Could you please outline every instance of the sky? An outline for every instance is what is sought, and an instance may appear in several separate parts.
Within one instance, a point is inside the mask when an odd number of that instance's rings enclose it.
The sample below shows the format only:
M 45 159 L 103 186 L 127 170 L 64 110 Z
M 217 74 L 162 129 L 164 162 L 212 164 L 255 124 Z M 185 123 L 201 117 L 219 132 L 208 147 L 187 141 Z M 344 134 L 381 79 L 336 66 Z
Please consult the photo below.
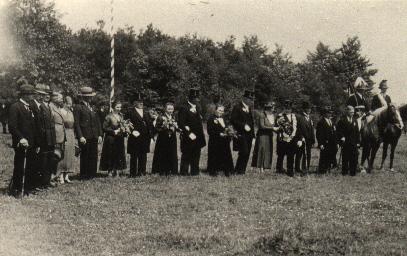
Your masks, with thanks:
M 294 61 L 299 62 L 304 60 L 309 51 L 314 51 L 317 44 L 321 42 L 333 48 L 339 47 L 348 37 L 358 35 L 362 44 L 362 54 L 368 57 L 379 71 L 373 79 L 377 84 L 383 79 L 387 79 L 390 88 L 388 92 L 396 103 L 407 102 L 407 0 L 394 1 L 328 0 L 309 1 L 251 0 L 114 0 L 114 27 L 132 26 L 137 30 L 144 29 L 150 23 L 169 35 L 181 36 L 188 33 L 210 38 L 216 41 L 224 41 L 228 36 L 234 35 L 240 43 L 246 35 L 257 35 L 262 43 L 268 46 L 270 51 L 274 50 L 276 44 L 282 45 L 285 51 L 291 55 Z M 110 28 L 110 0 L 55 0 L 57 10 L 61 15 L 61 21 L 75 31 L 83 27 L 96 27 L 96 20 L 105 20 L 108 28 Z

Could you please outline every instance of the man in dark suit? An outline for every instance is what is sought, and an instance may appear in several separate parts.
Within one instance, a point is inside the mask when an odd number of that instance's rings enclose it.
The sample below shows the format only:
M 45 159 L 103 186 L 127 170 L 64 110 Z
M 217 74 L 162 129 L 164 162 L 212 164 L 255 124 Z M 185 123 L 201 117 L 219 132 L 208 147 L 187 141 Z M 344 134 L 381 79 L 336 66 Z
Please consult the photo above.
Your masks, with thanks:
M 102 133 L 101 124 L 97 113 L 90 104 L 90 99 L 97 94 L 91 87 L 81 87 L 78 96 L 82 99 L 80 103 L 74 106 L 74 116 L 75 122 L 74 126 L 76 135 L 78 139 L 81 151 L 80 156 L 80 177 L 83 179 L 90 179 L 95 177 L 97 172 L 98 150 L 98 146 L 102 141 Z
M 128 140 L 127 153 L 130 154 L 130 176 L 133 177 L 144 175 L 146 175 L 146 171 L 147 155 L 150 151 L 150 144 L 152 137 L 152 131 L 153 129 L 151 120 L 147 111 L 144 110 L 143 97 L 141 93 L 137 93 L 136 97 L 134 100 L 134 108 L 129 110 L 128 117 L 133 125 L 133 129 L 130 134 Z
M 372 97 L 371 107 L 371 111 L 373 111 L 379 108 L 386 106 L 391 103 L 391 99 L 389 95 L 386 94 L 388 88 L 387 81 L 388 80 L 382 80 L 379 85 L 380 93 L 377 94 Z
M 5 100 L 1 100 L 3 101 L 0 101 L 0 122 L 2 125 L 3 133 L 6 134 L 7 132 L 8 115 L 9 107 L 6 101 Z
M 337 125 L 337 131 L 339 140 L 342 146 L 342 175 L 350 174 L 352 176 L 356 175 L 357 166 L 358 162 L 358 146 L 360 143 L 360 134 L 358 124 L 354 116 L 354 108 L 351 106 L 347 106 L 346 111 L 346 115 L 340 119 Z
M 35 91 L 37 92 L 36 101 L 34 101 L 35 105 L 39 104 L 38 112 L 36 109 L 35 112 L 35 117 L 38 130 L 38 140 L 40 148 L 39 157 L 39 169 L 40 179 L 39 184 L 40 182 L 41 187 L 47 187 L 50 185 L 54 186 L 56 185 L 52 179 L 52 163 L 54 159 L 54 151 L 56 142 L 55 139 L 55 125 L 52 116 L 51 110 L 49 106 L 51 90 L 50 87 L 44 84 L 37 84 L 35 87 Z
M 199 102 L 199 90 L 195 89 L 190 89 L 187 103 L 180 107 L 178 114 L 178 125 L 182 132 L 180 140 L 181 153 L 180 175 L 189 175 L 189 167 L 191 171 L 191 175 L 199 175 L 199 163 L 201 152 L 201 148 L 206 147 L 206 140 L 205 140 L 202 122 L 202 116 L 198 106 Z
M 249 158 L 252 146 L 252 142 L 254 137 L 254 121 L 251 107 L 253 104 L 254 96 L 254 92 L 249 90 L 245 90 L 242 100 L 236 105 L 234 107 L 232 110 L 230 122 L 237 133 L 238 137 L 233 139 L 233 149 L 239 152 L 237 161 L 234 170 L 234 174 L 245 174 L 247 165 Z
M 318 146 L 320 150 L 320 155 L 318 171 L 320 173 L 325 173 L 332 168 L 336 161 L 336 154 L 338 146 L 336 139 L 336 125 L 332 122 L 331 118 L 332 114 L 331 107 L 327 106 L 321 110 L 322 117 L 318 123 L 316 129 L 316 138 L 318 142 Z
M 36 138 L 36 129 L 34 117 L 30 109 L 29 103 L 34 93 L 34 87 L 31 85 L 25 84 L 20 87 L 20 100 L 11 105 L 9 112 L 9 129 L 12 136 L 12 145 L 15 151 L 13 176 L 10 185 L 9 194 L 17 197 L 21 195 L 23 184 L 23 179 L 25 179 L 24 186 L 26 193 L 35 188 L 35 184 L 33 181 L 36 175 L 34 168 L 36 157 L 36 151 L 38 150 Z M 26 165 L 24 170 L 24 159 L 26 159 Z
M 311 109 L 311 105 L 305 101 L 302 105 L 302 113 L 297 116 L 297 131 L 301 136 L 304 142 L 297 152 L 295 158 L 295 168 L 296 172 L 301 172 L 301 170 L 308 173 L 310 164 L 311 156 L 311 149 L 315 142 L 314 124 L 310 117 Z

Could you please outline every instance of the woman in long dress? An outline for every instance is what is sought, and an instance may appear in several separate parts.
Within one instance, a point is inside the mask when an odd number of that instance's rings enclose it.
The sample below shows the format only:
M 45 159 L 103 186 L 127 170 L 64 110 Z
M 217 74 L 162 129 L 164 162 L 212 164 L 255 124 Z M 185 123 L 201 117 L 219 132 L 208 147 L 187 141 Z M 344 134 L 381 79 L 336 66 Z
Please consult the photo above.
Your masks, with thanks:
M 74 172 L 75 150 L 75 146 L 76 140 L 74 132 L 74 124 L 73 105 L 72 98 L 66 95 L 64 107 L 60 110 L 63 117 L 65 129 L 65 134 L 66 138 L 65 145 L 64 157 L 59 164 L 60 173 L 61 173 L 60 179 L 60 183 L 65 183 L 63 182 L 72 183 L 68 176 Z
M 154 170 L 159 172 L 160 175 L 171 175 L 169 174 L 177 175 L 178 173 L 177 141 L 176 133 L 178 129 L 177 123 L 173 114 L 174 112 L 174 103 L 170 101 L 165 104 L 165 113 L 157 117 L 155 128 L 157 133 L 158 133 L 154 153 L 153 164 Z
M 224 106 L 218 103 L 215 108 L 214 114 L 210 116 L 207 122 L 207 131 L 209 135 L 208 150 L 208 160 L 207 167 L 208 173 L 212 176 L 217 176 L 219 171 L 223 171 L 225 174 L 225 176 L 229 176 L 233 170 L 233 162 L 230 144 L 232 137 L 230 131 L 231 128 L 227 126 L 223 118 L 224 112 Z
M 261 173 L 266 169 L 271 169 L 272 164 L 273 148 L 273 132 L 275 132 L 279 129 L 275 126 L 275 117 L 274 112 L 275 102 L 267 102 L 264 106 L 264 110 L 260 115 L 257 121 L 258 129 L 256 136 L 255 146 L 254 148 L 252 160 L 252 167 L 259 168 Z
M 103 125 L 103 130 L 105 134 L 105 137 L 102 150 L 99 169 L 101 170 L 108 171 L 108 176 L 119 176 L 121 170 L 126 169 L 126 163 L 125 152 L 124 139 L 126 135 L 125 127 L 125 123 L 122 113 L 121 115 L 122 104 L 119 102 L 114 102 L 112 105 L 113 111 L 106 116 Z

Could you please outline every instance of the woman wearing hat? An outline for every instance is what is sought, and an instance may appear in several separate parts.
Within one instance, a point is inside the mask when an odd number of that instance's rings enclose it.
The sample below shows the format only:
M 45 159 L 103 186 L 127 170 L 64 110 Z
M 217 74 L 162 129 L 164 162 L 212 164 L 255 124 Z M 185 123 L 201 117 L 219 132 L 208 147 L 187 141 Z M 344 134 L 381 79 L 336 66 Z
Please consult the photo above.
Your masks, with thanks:
M 270 101 L 264 105 L 264 110 L 260 115 L 257 120 L 258 132 L 257 130 L 255 145 L 253 153 L 252 162 L 252 167 L 259 168 L 261 173 L 266 169 L 271 169 L 272 162 L 273 148 L 273 132 L 275 132 L 279 129 L 275 126 L 275 118 L 274 111 L 275 103 Z
M 387 80 L 382 80 L 379 85 L 380 93 L 377 94 L 372 97 L 371 110 L 372 111 L 373 111 L 379 108 L 387 106 L 391 103 L 391 99 L 389 95 L 386 94 L 388 88 L 387 84 Z
M 60 182 L 72 183 L 68 176 L 73 172 L 74 168 L 75 154 L 75 145 L 74 122 L 74 118 L 72 110 L 73 105 L 72 98 L 66 95 L 64 103 L 64 107 L 60 111 L 63 116 L 64 125 L 65 129 L 65 134 L 66 138 L 65 145 L 64 157 L 59 164 L 59 169 L 62 175 L 62 178 L 60 178 Z

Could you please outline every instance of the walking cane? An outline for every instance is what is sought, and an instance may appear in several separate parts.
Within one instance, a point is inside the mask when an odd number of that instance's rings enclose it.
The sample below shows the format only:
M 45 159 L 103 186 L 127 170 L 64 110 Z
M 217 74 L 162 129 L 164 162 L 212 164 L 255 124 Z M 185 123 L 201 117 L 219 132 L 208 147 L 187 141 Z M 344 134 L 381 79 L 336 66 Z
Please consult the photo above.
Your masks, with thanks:
M 339 150 L 340 148 L 339 162 L 338 160 L 336 169 L 339 170 L 341 164 L 342 165 L 341 163 L 342 159 L 342 145 L 340 145 Z
M 26 164 L 27 152 L 27 148 L 24 148 L 24 153 L 23 168 L 22 183 L 21 195 L 21 199 L 23 199 L 24 195 L 25 180 Z

